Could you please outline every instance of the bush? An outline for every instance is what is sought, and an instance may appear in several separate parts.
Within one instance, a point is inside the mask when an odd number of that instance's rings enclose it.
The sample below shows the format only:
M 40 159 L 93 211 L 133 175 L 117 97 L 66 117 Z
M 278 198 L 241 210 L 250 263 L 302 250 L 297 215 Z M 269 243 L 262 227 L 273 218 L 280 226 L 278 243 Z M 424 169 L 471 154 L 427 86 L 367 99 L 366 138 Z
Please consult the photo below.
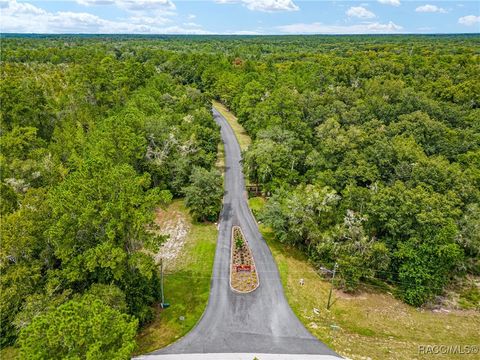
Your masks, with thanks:
M 206 221 L 207 220 L 212 221 L 216 220 L 220 211 L 223 193 L 222 178 L 220 173 L 214 169 L 209 171 L 209 170 L 199 167 L 195 167 L 190 178 L 191 186 L 185 187 L 183 191 L 185 195 L 186 204 L 189 208 L 193 216 L 198 220 Z
M 20 349 L 21 357 L 25 359 L 62 359 L 66 358 L 75 359 L 129 359 L 135 348 L 135 337 L 138 323 L 136 319 L 111 308 L 91 295 L 87 295 L 78 300 L 71 300 L 51 311 L 36 317 L 29 326 L 21 331 L 18 342 Z

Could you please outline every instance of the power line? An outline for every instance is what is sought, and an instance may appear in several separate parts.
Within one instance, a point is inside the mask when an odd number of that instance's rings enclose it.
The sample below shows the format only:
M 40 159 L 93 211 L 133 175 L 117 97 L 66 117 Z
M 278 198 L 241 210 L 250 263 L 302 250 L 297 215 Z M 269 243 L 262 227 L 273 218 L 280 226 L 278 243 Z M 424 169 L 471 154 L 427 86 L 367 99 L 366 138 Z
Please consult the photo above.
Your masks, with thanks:
M 371 276 L 363 277 L 363 279 L 368 280 L 377 280 L 382 282 L 387 285 L 390 283 L 395 283 L 399 285 L 409 285 L 420 286 L 424 287 L 428 289 L 433 289 L 440 290 L 445 287 L 439 286 L 427 285 L 410 282 L 404 281 L 398 281 L 386 279 L 383 279 Z M 197 275 L 193 274 L 191 275 L 187 275 L 175 273 L 164 273 L 164 277 L 174 277 L 190 279 L 197 279 L 220 280 L 228 280 L 231 278 L 228 276 L 223 277 L 221 276 L 209 276 Z M 365 283 L 365 281 L 361 281 L 362 284 L 383 289 L 386 288 L 375 284 Z M 270 278 L 262 276 L 262 272 L 258 272 L 259 277 L 260 277 L 264 280 L 276 280 L 279 278 Z M 342 272 L 337 271 L 337 275 Z

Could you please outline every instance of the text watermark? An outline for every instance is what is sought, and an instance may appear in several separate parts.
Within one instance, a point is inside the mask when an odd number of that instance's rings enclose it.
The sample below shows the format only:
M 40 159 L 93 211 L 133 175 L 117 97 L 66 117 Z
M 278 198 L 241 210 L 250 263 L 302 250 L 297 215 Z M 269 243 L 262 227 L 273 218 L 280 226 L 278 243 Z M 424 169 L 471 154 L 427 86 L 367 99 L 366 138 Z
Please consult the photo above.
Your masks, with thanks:
M 436 355 L 452 355 L 457 354 L 461 355 L 462 354 L 466 355 L 475 354 L 479 354 L 480 350 L 480 345 L 418 345 L 418 353 L 423 355 L 427 354 Z

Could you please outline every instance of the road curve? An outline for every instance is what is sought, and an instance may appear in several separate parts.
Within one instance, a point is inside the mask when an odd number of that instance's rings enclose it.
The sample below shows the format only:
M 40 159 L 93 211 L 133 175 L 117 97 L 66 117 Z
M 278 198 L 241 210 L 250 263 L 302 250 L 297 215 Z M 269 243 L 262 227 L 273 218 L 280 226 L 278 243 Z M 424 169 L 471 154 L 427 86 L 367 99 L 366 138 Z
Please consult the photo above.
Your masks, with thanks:
M 214 119 L 220 127 L 225 151 L 225 189 L 223 209 L 221 215 L 209 300 L 206 310 L 198 324 L 187 335 L 171 345 L 152 353 L 151 355 L 170 354 L 232 353 L 297 354 L 311 354 L 339 356 L 313 336 L 312 336 L 294 314 L 286 300 L 276 264 L 268 247 L 261 235 L 248 206 L 241 163 L 241 151 L 233 130 L 222 115 L 213 109 Z M 231 229 L 233 225 L 240 225 L 252 250 L 260 281 L 259 289 L 247 294 L 237 294 L 230 289 L 229 280 L 230 245 Z

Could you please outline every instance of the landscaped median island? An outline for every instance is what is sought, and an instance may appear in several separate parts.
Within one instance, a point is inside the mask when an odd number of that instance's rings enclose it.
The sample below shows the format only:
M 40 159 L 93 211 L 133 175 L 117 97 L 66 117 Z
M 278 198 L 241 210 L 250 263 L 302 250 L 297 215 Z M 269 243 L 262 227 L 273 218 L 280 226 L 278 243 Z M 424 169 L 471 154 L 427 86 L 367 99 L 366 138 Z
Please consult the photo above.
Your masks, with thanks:
M 248 243 L 239 226 L 232 226 L 231 251 L 230 274 L 230 285 L 233 290 L 242 293 L 246 293 L 254 291 L 259 285 L 259 280 L 254 261 L 253 255 L 248 245 Z

